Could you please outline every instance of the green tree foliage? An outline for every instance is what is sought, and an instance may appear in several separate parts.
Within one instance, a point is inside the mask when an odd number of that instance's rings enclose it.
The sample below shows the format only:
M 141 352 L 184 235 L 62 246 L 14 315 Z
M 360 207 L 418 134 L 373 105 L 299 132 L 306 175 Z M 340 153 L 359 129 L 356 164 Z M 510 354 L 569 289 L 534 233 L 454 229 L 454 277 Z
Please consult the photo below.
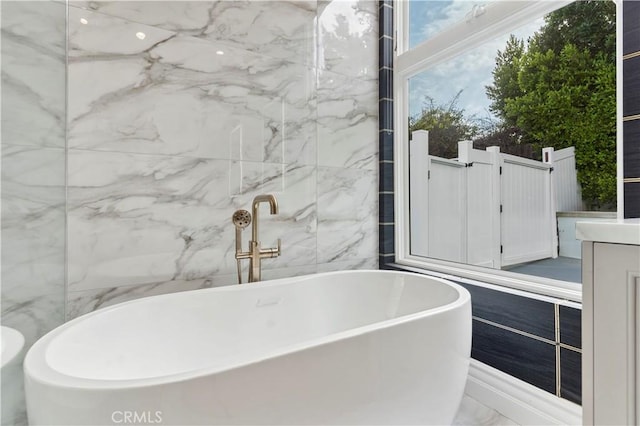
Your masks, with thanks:
M 518 39 L 513 35 L 511 35 L 503 51 L 499 51 L 495 59 L 496 65 L 493 71 L 493 85 L 486 87 L 486 91 L 488 98 L 492 100 L 490 107 L 490 111 L 503 120 L 506 126 L 512 126 L 516 124 L 509 121 L 509 117 L 505 114 L 505 104 L 506 100 L 518 97 L 522 95 L 522 90 L 518 83 L 518 74 L 520 70 L 520 62 L 525 53 L 524 41 Z
M 469 140 L 479 133 L 479 127 L 473 123 L 473 117 L 469 119 L 465 117 L 464 110 L 459 108 L 457 104 L 461 92 L 459 92 L 452 100 L 445 104 L 436 104 L 433 98 L 427 96 L 425 104 L 422 109 L 421 113 L 416 116 L 409 119 L 409 129 L 410 133 L 417 130 L 425 130 L 429 131 L 429 151 L 430 155 L 446 158 L 453 158 L 457 157 L 457 150 L 458 142 L 464 140 Z
M 547 16 L 543 27 L 529 40 L 524 51 L 518 49 L 523 43 L 512 37 L 503 51 L 498 52 L 493 77 L 493 85 L 487 87 L 487 95 L 492 101 L 491 109 L 503 120 L 505 126 L 514 126 L 520 129 L 523 141 L 533 143 L 537 151 L 545 145 L 559 149 L 570 146 L 576 146 L 576 164 L 584 201 L 592 208 L 609 208 L 616 205 L 616 155 L 615 38 L 615 5 L 608 1 L 589 0 L 576 2 Z

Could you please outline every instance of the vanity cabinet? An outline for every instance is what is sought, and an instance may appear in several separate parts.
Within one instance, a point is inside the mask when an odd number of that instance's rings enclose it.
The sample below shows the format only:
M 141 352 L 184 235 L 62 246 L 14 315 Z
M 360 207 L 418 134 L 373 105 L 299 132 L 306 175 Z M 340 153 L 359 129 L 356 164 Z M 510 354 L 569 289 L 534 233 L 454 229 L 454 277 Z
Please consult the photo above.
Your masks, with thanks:
M 578 223 L 577 228 L 578 239 L 582 239 L 583 310 L 582 316 L 583 360 L 583 424 L 588 425 L 640 425 L 640 390 L 639 385 L 640 367 L 640 224 L 636 221 L 626 221 L 613 224 L 600 224 Z

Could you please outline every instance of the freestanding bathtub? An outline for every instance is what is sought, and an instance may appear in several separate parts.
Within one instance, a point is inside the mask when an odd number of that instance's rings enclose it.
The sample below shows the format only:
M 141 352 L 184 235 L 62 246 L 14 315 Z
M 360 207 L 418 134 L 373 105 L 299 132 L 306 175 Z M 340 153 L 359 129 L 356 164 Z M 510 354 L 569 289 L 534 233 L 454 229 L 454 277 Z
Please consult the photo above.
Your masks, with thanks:
M 102 309 L 70 321 L 41 338 L 29 351 L 24 362 L 28 416 L 31 425 L 163 424 L 167 425 L 262 424 L 368 424 L 451 424 L 462 397 L 468 370 L 471 340 L 470 295 L 464 288 L 444 280 L 409 273 L 385 271 L 350 271 L 318 274 L 259 283 L 184 292 L 141 299 Z

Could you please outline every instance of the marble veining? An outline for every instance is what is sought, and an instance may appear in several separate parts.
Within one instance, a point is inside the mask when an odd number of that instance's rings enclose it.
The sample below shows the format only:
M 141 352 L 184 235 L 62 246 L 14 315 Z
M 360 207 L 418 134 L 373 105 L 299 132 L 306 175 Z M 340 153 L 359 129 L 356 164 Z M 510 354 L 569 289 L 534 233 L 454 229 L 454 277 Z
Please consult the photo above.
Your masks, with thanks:
M 315 95 L 312 72 L 306 67 L 197 39 L 71 7 L 69 110 L 69 147 L 110 151 L 181 155 L 211 158 L 230 158 L 233 153 L 237 160 L 311 164 L 315 159 Z M 138 31 L 147 35 L 143 41 L 137 40 Z M 88 25 L 81 24 L 79 19 L 87 19 Z M 110 79 L 115 74 L 121 78 Z
M 228 285 L 235 282 L 235 275 L 219 276 L 213 279 L 177 280 L 139 285 L 104 288 L 70 292 L 68 296 L 66 315 L 66 320 L 68 321 L 82 315 L 93 311 L 120 303 L 146 297 L 176 292 L 194 290 L 213 287 L 223 285 Z
M 56 148 L 40 148 L 32 146 L 10 146 L 4 145 L 2 150 L 2 297 L 9 297 L 17 303 L 22 303 L 37 295 L 64 292 L 65 205 L 64 172 L 64 150 Z
M 219 0 L 215 1 L 187 1 L 183 2 L 161 1 L 71 1 L 70 5 L 139 23 L 176 32 L 182 35 L 192 36 L 213 42 L 221 42 L 226 46 L 239 48 L 246 51 L 312 66 L 315 60 L 314 42 L 316 9 L 316 0 L 276 1 L 260 1 L 240 0 L 232 1 Z
M 377 154 L 378 122 L 377 99 L 377 81 L 365 80 L 346 77 L 336 73 L 325 71 L 320 71 L 318 81 L 318 165 L 349 168 L 364 168 L 377 171 L 378 161 Z
M 318 263 L 325 263 L 353 259 L 361 259 L 377 251 L 378 240 L 377 235 L 378 218 L 377 213 L 377 172 L 365 169 L 347 169 L 323 167 L 318 167 Z
M 64 148 L 65 102 L 64 82 L 65 78 L 64 5 L 47 2 L 5 2 L 3 6 L 1 37 L 2 41 L 1 51 L 2 57 L 2 144 L 39 146 Z
M 275 244 L 276 238 L 282 238 L 287 249 L 281 257 L 265 263 L 265 268 L 315 262 L 316 218 L 314 208 L 315 168 L 307 166 L 288 166 L 279 180 L 262 173 L 282 173 L 282 167 L 262 168 L 265 164 L 258 163 L 263 172 L 245 177 L 243 195 L 233 197 L 220 189 L 220 183 L 227 181 L 228 161 L 120 153 L 104 153 L 76 150 L 69 150 L 69 254 L 69 290 L 74 291 L 85 289 L 122 286 L 180 279 L 193 279 L 231 273 L 235 270 L 234 247 L 234 229 L 230 222 L 230 215 L 236 208 L 245 207 L 256 194 L 263 192 L 275 193 L 281 202 L 280 214 L 272 217 L 263 213 L 261 238 L 265 244 Z
M 282 238 L 283 256 L 263 262 L 266 277 L 354 267 L 376 267 L 377 237 L 376 82 L 336 60 L 333 67 L 310 63 L 301 51 L 310 39 L 306 28 L 309 12 L 315 18 L 315 2 L 72 2 L 70 12 L 68 204 L 69 216 L 69 291 L 78 297 L 78 305 L 87 306 L 87 297 L 120 300 L 173 287 L 165 283 L 231 276 L 235 270 L 233 227 L 228 216 L 237 208 L 247 207 L 255 194 L 272 193 L 279 198 L 280 214 L 272 217 L 263 211 L 260 240 L 264 246 L 272 246 Z M 339 37 L 375 37 L 373 2 L 346 2 L 331 12 L 331 4 L 323 3 L 321 9 L 351 29 Z M 290 22 L 254 25 L 270 36 L 241 29 L 244 22 L 265 20 L 285 9 Z M 264 43 L 271 37 L 290 37 L 285 44 Z M 268 49 L 286 46 L 287 56 Z M 236 21 L 235 29 L 222 31 L 223 26 Z

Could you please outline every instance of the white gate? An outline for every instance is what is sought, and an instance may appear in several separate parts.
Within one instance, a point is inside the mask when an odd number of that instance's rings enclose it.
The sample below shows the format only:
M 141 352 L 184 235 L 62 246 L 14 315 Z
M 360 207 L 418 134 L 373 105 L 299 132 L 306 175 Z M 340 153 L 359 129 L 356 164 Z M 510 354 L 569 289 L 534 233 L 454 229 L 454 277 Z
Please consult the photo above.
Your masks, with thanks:
M 551 169 L 550 165 L 536 161 L 505 154 L 500 154 L 500 160 L 502 172 L 500 176 L 502 209 L 501 214 L 502 266 L 511 265 L 551 257 L 556 257 L 555 230 L 555 213 L 551 201 L 551 183 L 550 179 Z
M 428 152 L 428 131 L 416 131 L 410 144 L 410 202 L 411 254 L 495 268 L 551 257 L 557 257 L 557 238 L 555 221 L 556 193 L 561 193 L 563 198 L 575 203 L 576 195 L 571 198 L 571 191 L 578 191 L 572 150 L 555 151 L 545 147 L 545 163 L 501 153 L 498 147 L 491 147 L 484 151 L 474 149 L 468 140 L 458 144 L 458 158 L 454 160 L 430 156 Z M 563 172 L 556 176 L 554 156 L 564 162 L 559 167 Z
M 466 181 L 464 172 L 465 166 L 459 162 L 430 156 L 427 160 L 429 164 L 428 181 L 431 189 L 428 193 L 429 212 L 427 216 L 429 237 L 428 243 L 428 252 L 431 257 L 467 263 L 465 219 L 467 215 L 466 207 Z

